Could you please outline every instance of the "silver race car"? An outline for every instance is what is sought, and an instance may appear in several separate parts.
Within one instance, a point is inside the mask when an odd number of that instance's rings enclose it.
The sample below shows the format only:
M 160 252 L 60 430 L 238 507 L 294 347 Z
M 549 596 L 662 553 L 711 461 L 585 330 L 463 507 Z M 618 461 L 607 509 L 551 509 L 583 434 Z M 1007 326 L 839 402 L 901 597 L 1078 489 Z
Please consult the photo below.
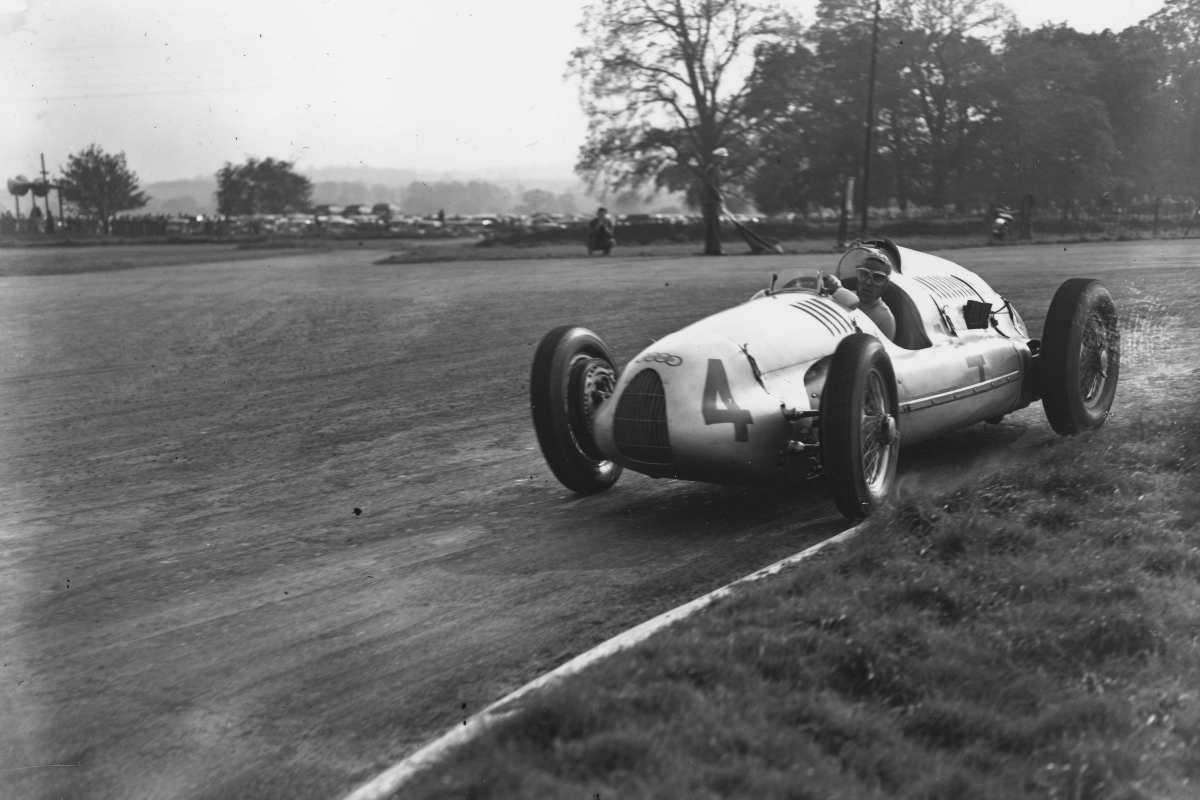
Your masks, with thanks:
M 1063 282 L 1051 301 L 1041 340 L 1030 338 L 1019 312 L 975 273 L 948 260 L 881 241 L 853 245 L 838 262 L 837 273 L 846 289 L 855 289 L 855 271 L 874 247 L 886 249 L 896 267 L 882 296 L 897 321 L 894 338 L 889 338 L 859 309 L 850 310 L 823 293 L 817 277 L 798 277 L 661 338 L 631 360 L 619 374 L 601 337 L 580 326 L 559 326 L 542 338 L 533 360 L 530 388 L 533 422 L 543 455 L 558 481 L 575 492 L 589 495 L 612 487 L 624 467 L 649 475 L 721 483 L 763 483 L 823 477 L 839 510 L 849 519 L 863 518 L 888 497 L 894 483 L 900 446 L 983 421 L 995 421 L 1040 399 L 1053 430 L 1066 436 L 1103 425 L 1113 401 L 1120 366 L 1117 313 L 1111 294 L 1096 280 L 1073 278 Z

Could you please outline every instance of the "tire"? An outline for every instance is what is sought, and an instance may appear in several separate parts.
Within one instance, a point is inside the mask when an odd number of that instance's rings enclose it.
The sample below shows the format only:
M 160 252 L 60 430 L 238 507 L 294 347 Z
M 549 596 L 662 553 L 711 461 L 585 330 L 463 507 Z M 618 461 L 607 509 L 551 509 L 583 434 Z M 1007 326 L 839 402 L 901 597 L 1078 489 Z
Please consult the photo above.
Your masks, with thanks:
M 600 338 L 585 328 L 574 326 L 560 326 L 543 337 L 535 353 L 530 378 L 530 401 L 534 427 L 543 456 L 554 475 L 565 487 L 581 494 L 594 494 L 610 488 L 621 474 L 622 467 L 607 459 L 599 451 L 592 436 L 591 428 L 596 409 L 611 395 L 616 383 L 617 372 L 607 348 Z
M 886 501 L 894 486 L 899 452 L 898 403 L 894 371 L 889 357 L 879 341 L 869 334 L 857 333 L 844 338 L 835 350 L 822 393 L 820 427 L 823 472 L 838 510 L 848 519 L 861 520 Z
M 1119 375 L 1120 340 L 1116 307 L 1110 293 L 1097 280 L 1072 278 L 1062 284 L 1053 297 L 1045 322 L 1039 359 L 1039 380 L 1044 411 L 1052 428 L 1061 435 L 1072 435 L 1100 427 L 1109 415 Z

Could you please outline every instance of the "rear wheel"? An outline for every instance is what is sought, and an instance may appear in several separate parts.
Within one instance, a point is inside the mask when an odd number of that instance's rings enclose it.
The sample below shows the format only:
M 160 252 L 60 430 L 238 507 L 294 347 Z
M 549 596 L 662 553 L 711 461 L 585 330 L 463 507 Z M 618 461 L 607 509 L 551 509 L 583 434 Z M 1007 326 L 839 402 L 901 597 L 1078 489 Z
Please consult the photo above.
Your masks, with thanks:
M 616 384 L 616 370 L 606 346 L 600 338 L 587 329 L 575 326 L 561 326 L 545 334 L 535 353 L 530 380 L 530 402 L 535 431 L 544 457 L 555 476 L 566 487 L 580 494 L 592 494 L 611 488 L 623 469 L 600 453 L 591 433 L 597 408 L 611 396 Z
M 890 359 L 879 340 L 867 334 L 857 333 L 842 339 L 835 351 L 825 383 L 821 401 L 821 447 L 823 470 L 835 503 L 842 514 L 852 520 L 862 519 L 886 500 L 894 485 L 899 452 L 898 407 L 894 373 Z
M 1110 293 L 1097 280 L 1074 278 L 1064 282 L 1055 294 L 1046 318 L 1039 357 L 1041 390 L 1044 410 L 1053 429 L 1059 434 L 1070 435 L 1097 428 L 1107 419 L 1115 394 L 1119 371 L 1120 341 L 1116 308 Z

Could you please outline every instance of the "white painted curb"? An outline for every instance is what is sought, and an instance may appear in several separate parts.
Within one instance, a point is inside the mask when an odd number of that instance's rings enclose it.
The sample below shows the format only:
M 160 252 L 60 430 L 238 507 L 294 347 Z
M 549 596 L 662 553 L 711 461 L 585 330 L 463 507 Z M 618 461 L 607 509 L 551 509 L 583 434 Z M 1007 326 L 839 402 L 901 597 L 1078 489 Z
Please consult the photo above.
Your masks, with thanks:
M 382 800 L 392 795 L 421 770 L 433 765 L 453 749 L 464 744 L 482 733 L 491 726 L 516 712 L 516 708 L 506 708 L 515 701 L 534 691 L 570 676 L 603 659 L 643 641 L 655 633 L 728 595 L 737 587 L 775 574 L 814 555 L 830 545 L 847 541 L 859 533 L 860 524 L 675 608 L 655 617 L 611 638 L 519 688 L 470 717 L 460 725 L 425 745 L 345 797 L 345 800 Z M 809 525 L 836 520 L 835 515 L 811 521 Z

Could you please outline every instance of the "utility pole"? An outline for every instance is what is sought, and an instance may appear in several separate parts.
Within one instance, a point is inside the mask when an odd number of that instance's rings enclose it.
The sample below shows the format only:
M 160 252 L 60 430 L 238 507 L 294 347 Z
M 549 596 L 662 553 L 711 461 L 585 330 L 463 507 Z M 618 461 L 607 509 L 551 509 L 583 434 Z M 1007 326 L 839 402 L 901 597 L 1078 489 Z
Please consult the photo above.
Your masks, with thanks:
M 42 184 L 45 188 L 45 193 L 43 196 L 43 203 L 45 212 L 49 214 L 50 210 L 48 202 L 48 197 L 50 185 L 48 179 L 48 173 L 45 166 L 45 162 L 44 153 L 40 153 L 40 159 L 41 167 L 40 172 L 42 179 Z
M 46 215 L 47 221 L 53 218 L 50 215 L 50 188 L 58 188 L 58 186 L 50 187 L 50 175 L 46 170 L 46 154 L 41 151 L 42 163 L 42 186 L 46 187 L 46 193 L 42 197 L 42 205 L 46 207 Z M 59 222 L 62 218 L 62 194 L 59 192 Z M 53 224 L 47 222 L 47 228 L 53 228 Z
M 58 189 L 58 187 L 51 184 L 48 179 L 48 173 L 46 169 L 44 153 L 40 154 L 41 171 L 40 169 L 43 204 L 45 212 L 46 226 L 47 233 L 54 233 L 54 222 L 50 211 L 49 202 L 49 192 L 51 188 Z M 61 191 L 59 191 L 59 224 L 61 224 L 62 211 L 61 204 Z
M 860 238 L 866 236 L 868 224 L 868 205 L 871 161 L 872 157 L 872 139 L 874 123 L 874 101 L 880 13 L 880 0 L 875 0 L 869 68 L 863 170 L 860 212 Z

